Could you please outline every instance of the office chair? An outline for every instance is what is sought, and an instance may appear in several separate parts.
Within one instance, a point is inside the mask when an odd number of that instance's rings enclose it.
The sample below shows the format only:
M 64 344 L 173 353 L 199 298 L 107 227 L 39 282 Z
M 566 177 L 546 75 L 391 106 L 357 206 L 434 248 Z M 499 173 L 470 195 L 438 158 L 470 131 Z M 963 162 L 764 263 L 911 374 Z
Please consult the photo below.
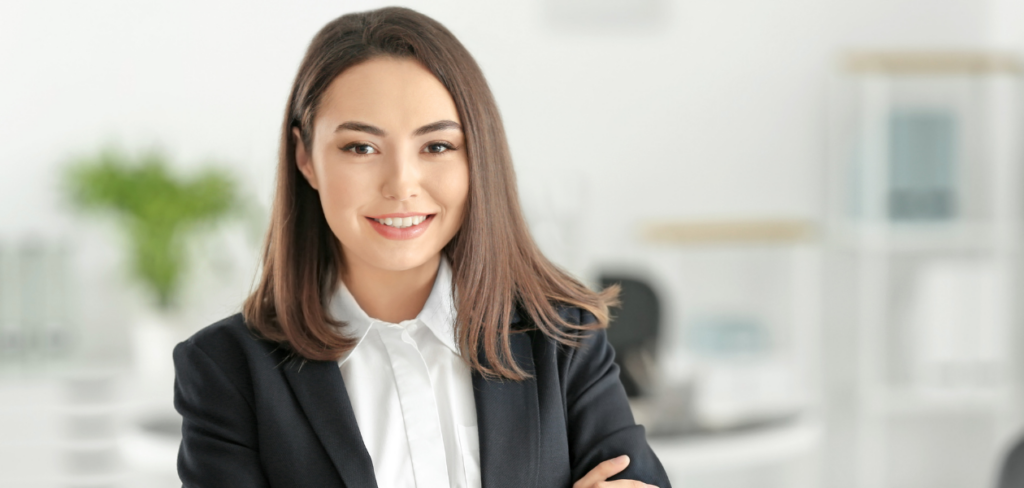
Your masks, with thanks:
M 602 289 L 617 283 L 621 286 L 620 308 L 612 310 L 612 319 L 607 334 L 608 339 L 616 351 L 616 362 L 620 368 L 620 378 L 628 396 L 632 398 L 649 394 L 652 386 L 653 376 L 656 372 L 651 370 L 660 328 L 660 306 L 657 294 L 644 280 L 634 277 L 610 274 L 599 277 Z
M 1024 437 L 1015 443 L 1004 459 L 1000 473 L 997 488 L 1024 488 Z

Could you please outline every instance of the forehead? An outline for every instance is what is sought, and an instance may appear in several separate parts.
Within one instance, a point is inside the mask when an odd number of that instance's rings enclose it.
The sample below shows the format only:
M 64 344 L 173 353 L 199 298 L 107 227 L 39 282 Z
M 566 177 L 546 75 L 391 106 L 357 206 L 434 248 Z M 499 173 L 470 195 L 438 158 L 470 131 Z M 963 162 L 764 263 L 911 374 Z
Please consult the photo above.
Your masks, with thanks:
M 377 57 L 350 67 L 335 78 L 326 90 L 317 114 L 317 126 L 328 125 L 331 131 L 336 124 L 348 121 L 357 121 L 376 125 L 389 132 L 394 131 L 405 132 L 439 120 L 446 119 L 461 123 L 453 99 L 447 90 L 435 76 L 418 61 L 406 58 Z

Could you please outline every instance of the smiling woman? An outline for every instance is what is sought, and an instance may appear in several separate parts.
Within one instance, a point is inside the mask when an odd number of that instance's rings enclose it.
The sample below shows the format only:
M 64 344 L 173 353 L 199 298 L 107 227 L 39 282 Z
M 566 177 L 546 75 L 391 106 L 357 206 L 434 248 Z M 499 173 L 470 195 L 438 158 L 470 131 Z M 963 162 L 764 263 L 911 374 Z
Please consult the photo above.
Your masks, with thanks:
M 185 487 L 255 486 L 592 487 L 669 486 L 663 469 L 647 444 L 643 428 L 634 423 L 604 330 L 618 289 L 595 293 L 547 261 L 531 239 L 521 214 L 509 152 L 497 107 L 479 68 L 461 44 L 441 24 L 408 9 L 388 8 L 344 16 L 328 24 L 314 39 L 296 77 L 283 124 L 277 191 L 259 284 L 239 314 L 204 329 L 175 349 L 175 405 L 184 418 L 178 470 Z

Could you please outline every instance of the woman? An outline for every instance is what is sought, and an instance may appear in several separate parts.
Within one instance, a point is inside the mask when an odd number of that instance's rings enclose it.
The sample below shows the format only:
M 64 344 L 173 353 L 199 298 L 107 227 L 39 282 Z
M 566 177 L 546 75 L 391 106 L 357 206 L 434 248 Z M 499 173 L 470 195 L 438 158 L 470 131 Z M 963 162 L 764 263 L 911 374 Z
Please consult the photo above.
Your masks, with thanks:
M 495 102 L 477 65 L 459 42 L 441 24 L 408 9 L 390 8 L 343 16 L 324 27 L 313 40 L 296 76 L 283 123 L 277 190 L 260 283 L 239 314 L 204 329 L 175 349 L 176 382 L 175 403 L 184 420 L 178 470 L 185 487 L 395 486 L 452 487 L 669 486 L 664 470 L 646 443 L 643 428 L 634 424 L 603 329 L 617 289 L 596 294 L 553 266 L 538 251 L 521 216 L 509 152 Z

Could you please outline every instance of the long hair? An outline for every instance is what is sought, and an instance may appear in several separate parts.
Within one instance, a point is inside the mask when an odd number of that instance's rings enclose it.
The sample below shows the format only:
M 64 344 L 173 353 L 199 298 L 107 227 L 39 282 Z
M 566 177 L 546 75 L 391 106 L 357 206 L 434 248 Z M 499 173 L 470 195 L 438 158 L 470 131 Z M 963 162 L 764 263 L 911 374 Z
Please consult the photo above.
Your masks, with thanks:
M 342 16 L 326 25 L 313 39 L 300 66 L 289 97 L 282 127 L 276 193 L 262 260 L 262 273 L 256 288 L 243 304 L 246 322 L 259 336 L 283 344 L 295 354 L 311 360 L 335 360 L 355 346 L 356 340 L 344 335 L 344 325 L 331 317 L 327 303 L 339 284 L 343 263 L 341 247 L 326 222 L 318 195 L 296 168 L 294 128 L 298 128 L 302 145 L 311 148 L 316 111 L 327 87 L 343 70 L 377 56 L 415 59 L 432 72 L 452 96 L 465 132 L 470 182 L 462 226 L 442 251 L 451 263 L 456 301 L 455 333 L 463 358 L 472 368 L 485 376 L 521 380 L 528 376 L 512 357 L 509 338 L 523 328 L 511 325 L 514 311 L 525 316 L 523 323 L 564 344 L 575 347 L 582 331 L 608 326 L 608 305 L 615 305 L 617 287 L 595 293 L 544 258 L 529 233 L 520 208 L 511 157 L 500 115 L 490 90 L 476 62 L 453 34 L 435 20 L 409 9 L 393 7 Z M 559 307 L 575 305 L 595 318 L 584 324 L 569 323 L 559 315 Z

